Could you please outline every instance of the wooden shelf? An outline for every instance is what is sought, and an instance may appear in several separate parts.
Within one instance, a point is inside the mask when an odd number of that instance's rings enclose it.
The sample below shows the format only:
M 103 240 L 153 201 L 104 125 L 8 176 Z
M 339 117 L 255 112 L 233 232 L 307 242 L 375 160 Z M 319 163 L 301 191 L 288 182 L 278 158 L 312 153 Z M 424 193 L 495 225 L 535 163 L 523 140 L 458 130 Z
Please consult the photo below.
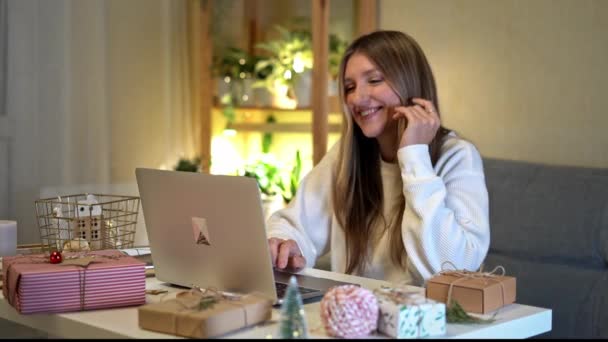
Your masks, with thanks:
M 282 108 L 266 106 L 235 106 L 234 109 L 238 111 L 239 110 L 261 111 L 265 111 L 288 112 L 299 112 L 312 111 L 311 107 L 294 108 L 292 109 L 286 108 Z M 215 109 L 222 110 L 224 107 L 220 105 L 216 105 L 218 106 L 214 106 Z
M 228 125 L 227 128 L 243 132 L 253 132 L 276 133 L 280 132 L 287 133 L 312 133 L 312 125 L 305 123 L 234 123 Z M 339 133 L 341 130 L 341 124 L 329 124 L 329 133 Z
M 312 124 L 302 123 L 234 123 L 231 128 L 241 131 L 310 133 L 313 137 L 313 163 L 320 161 L 327 149 L 327 134 L 341 131 L 341 124 L 327 123 L 330 115 L 341 115 L 341 107 L 336 96 L 328 98 L 327 89 L 327 66 L 324 62 L 314 67 L 311 89 L 311 98 L 313 106 L 309 108 L 283 109 L 275 108 L 246 107 L 234 108 L 238 111 L 248 111 L 260 113 L 272 111 L 301 113 L 310 112 L 312 119 Z M 313 54 L 315 60 L 327 60 L 328 56 L 329 24 L 329 1 L 323 0 L 312 0 L 312 13 L 311 17 Z M 214 87 L 209 68 L 202 67 L 200 75 L 202 99 L 200 125 L 201 142 L 199 147 L 201 156 L 209 158 L 211 150 L 211 113 L 213 109 L 212 94 Z M 210 27 L 213 1 L 197 1 L 191 3 L 196 4 L 200 13 L 200 25 L 199 29 L 201 37 L 200 52 L 203 65 L 211 65 L 212 55 L 212 39 Z M 248 25 L 249 36 L 247 42 L 247 47 L 252 53 L 254 44 L 260 40 L 261 34 L 259 27 L 262 8 L 259 0 L 246 0 L 244 6 L 245 20 L 243 24 Z M 369 32 L 377 28 L 377 0 L 357 0 L 358 9 L 357 34 Z M 214 108 L 221 110 L 218 106 Z
M 287 113 L 291 112 L 300 114 L 301 113 L 306 113 L 308 114 L 312 112 L 312 107 L 305 107 L 292 109 L 288 109 L 273 107 L 267 107 L 245 106 L 238 106 L 233 109 L 238 112 L 246 111 L 257 112 L 276 112 Z M 343 115 L 338 111 L 330 111 L 327 115 L 338 116 Z M 221 111 L 225 108 L 221 106 L 214 106 L 214 109 Z

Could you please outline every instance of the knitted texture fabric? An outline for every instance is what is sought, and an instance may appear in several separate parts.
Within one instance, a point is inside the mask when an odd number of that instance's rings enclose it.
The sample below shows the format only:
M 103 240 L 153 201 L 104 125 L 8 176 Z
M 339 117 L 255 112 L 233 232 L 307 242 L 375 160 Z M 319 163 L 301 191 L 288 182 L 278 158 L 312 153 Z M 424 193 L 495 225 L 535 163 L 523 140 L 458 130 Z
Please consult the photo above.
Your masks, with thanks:
M 334 287 L 325 294 L 321 302 L 321 318 L 327 333 L 332 336 L 339 337 L 350 338 L 363 337 L 378 329 L 377 328 L 379 309 L 377 300 L 371 291 L 359 287 L 354 285 L 344 285 Z
M 459 269 L 478 270 L 485 257 L 490 244 L 489 203 L 481 156 L 473 144 L 450 134 L 443 144 L 439 160 L 433 166 L 427 145 L 411 145 L 403 147 L 397 151 L 397 163 L 390 163 L 380 160 L 384 211 L 382 215 L 387 222 L 392 222 L 395 207 L 403 197 L 406 201 L 401 224 L 401 235 L 407 256 L 407 267 L 394 263 L 391 254 L 391 230 L 386 228 L 383 220 L 378 220 L 369 228 L 371 234 L 377 234 L 377 243 L 369 248 L 367 263 L 356 270 L 353 275 L 385 280 L 390 283 L 423 286 L 426 281 L 441 269 L 441 263 L 446 260 L 453 262 Z M 332 201 L 335 182 L 334 170 L 339 160 L 339 149 L 337 144 L 324 157 L 301 181 L 296 195 L 287 207 L 274 213 L 267 222 L 268 237 L 295 240 L 309 267 L 313 267 L 319 257 L 331 250 L 331 271 L 347 274 L 348 256 L 345 231 L 336 218 Z

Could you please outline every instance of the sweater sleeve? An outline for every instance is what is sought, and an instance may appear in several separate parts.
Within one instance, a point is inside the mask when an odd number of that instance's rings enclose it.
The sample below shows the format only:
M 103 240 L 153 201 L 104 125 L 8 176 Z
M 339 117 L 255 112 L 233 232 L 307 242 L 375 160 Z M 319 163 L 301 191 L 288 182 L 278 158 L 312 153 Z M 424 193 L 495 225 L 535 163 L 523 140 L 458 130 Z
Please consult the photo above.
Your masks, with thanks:
M 267 223 L 267 234 L 268 238 L 274 237 L 284 239 L 292 239 L 296 241 L 305 259 L 307 267 L 314 267 L 317 258 L 328 252 L 331 232 L 331 224 L 333 213 L 333 207 L 331 198 L 333 182 L 333 166 L 337 157 L 338 149 L 337 143 L 324 157 L 319 164 L 312 169 L 301 181 L 295 196 L 286 208 L 279 210 L 270 216 Z
M 443 262 L 450 261 L 459 269 L 477 270 L 486 256 L 490 241 L 488 197 L 481 156 L 473 145 L 461 139 L 455 138 L 446 140 L 442 149 L 442 155 L 433 169 L 427 145 L 413 145 L 402 148 L 397 152 L 403 183 L 403 190 L 406 201 L 402 227 L 402 236 L 408 257 L 424 281 L 440 270 Z

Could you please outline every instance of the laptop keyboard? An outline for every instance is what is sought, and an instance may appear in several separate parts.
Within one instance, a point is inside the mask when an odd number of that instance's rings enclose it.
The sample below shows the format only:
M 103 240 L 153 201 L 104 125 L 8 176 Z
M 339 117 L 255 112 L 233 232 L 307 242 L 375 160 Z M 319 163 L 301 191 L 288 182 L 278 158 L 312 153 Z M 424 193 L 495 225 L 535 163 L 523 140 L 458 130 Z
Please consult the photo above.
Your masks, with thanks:
M 283 298 L 286 292 L 288 285 L 289 284 L 275 282 L 275 285 L 277 293 L 277 297 L 279 298 Z M 319 290 L 302 287 L 299 286 L 298 289 L 301 295 L 302 294 L 313 292 L 317 292 Z

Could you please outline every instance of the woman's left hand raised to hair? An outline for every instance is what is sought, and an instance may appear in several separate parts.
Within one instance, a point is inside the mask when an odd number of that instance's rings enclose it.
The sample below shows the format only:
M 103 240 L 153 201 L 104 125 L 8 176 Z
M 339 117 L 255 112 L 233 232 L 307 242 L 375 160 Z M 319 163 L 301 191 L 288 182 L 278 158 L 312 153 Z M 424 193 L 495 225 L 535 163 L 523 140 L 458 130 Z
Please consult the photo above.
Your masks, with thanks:
M 432 102 L 430 101 L 418 98 L 413 98 L 412 101 L 415 105 L 411 106 L 404 106 L 394 107 L 393 119 L 407 118 L 407 125 L 399 144 L 399 148 L 410 145 L 421 144 L 429 144 L 435 136 L 440 126 L 441 122 Z

